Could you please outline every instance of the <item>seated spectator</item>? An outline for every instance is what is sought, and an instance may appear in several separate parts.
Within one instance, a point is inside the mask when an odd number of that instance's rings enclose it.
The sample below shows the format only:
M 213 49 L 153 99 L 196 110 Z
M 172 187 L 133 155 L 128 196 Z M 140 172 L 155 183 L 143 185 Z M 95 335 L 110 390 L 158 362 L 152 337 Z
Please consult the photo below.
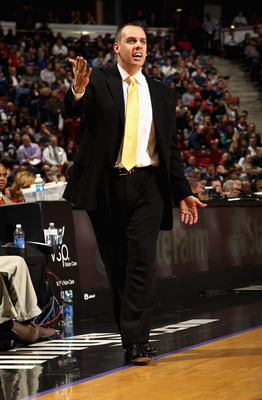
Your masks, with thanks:
M 45 147 L 49 144 L 49 141 L 52 135 L 49 129 L 48 128 L 47 123 L 41 123 L 40 126 L 39 131 L 38 131 L 34 134 L 34 138 L 37 144 L 38 142 L 39 144 L 40 138 L 45 144 L 44 148 Z
M 208 187 L 209 185 L 215 188 L 217 193 L 220 193 L 218 194 L 222 195 L 222 181 L 220 176 L 218 179 L 211 179 L 211 180 L 207 182 Z
M 195 99 L 195 92 L 193 84 L 188 84 L 187 91 L 186 93 L 182 94 L 182 98 L 181 96 L 183 106 L 186 107 L 188 107 L 190 102 Z
M 25 72 L 22 76 L 21 79 L 16 88 L 15 95 L 15 99 L 17 107 L 19 107 L 26 104 L 27 95 L 28 95 L 34 83 L 39 81 L 39 77 L 35 72 L 34 68 L 30 66 L 27 66 Z
M 254 160 L 254 158 L 251 154 L 249 149 L 245 148 L 241 157 L 239 158 L 238 163 L 244 170 L 245 165 L 249 164 L 253 164 Z
M 41 150 L 38 145 L 37 143 L 32 143 L 30 136 L 28 134 L 24 134 L 22 137 L 22 143 L 17 150 L 17 159 L 19 163 L 20 166 L 27 164 L 34 160 L 39 160 L 39 164 L 41 161 Z
M 49 88 L 54 88 L 54 87 L 56 80 L 56 76 L 55 71 L 53 66 L 53 62 L 50 61 L 46 63 L 46 67 L 40 71 L 40 78 L 42 82 L 46 83 Z
M 195 178 L 189 177 L 188 180 L 192 191 L 195 197 L 197 197 L 203 193 L 203 187 L 200 181 L 201 180 L 199 180 Z
M 220 164 L 218 164 L 216 168 L 216 173 L 219 175 L 222 182 L 226 179 L 229 174 L 228 170 L 222 165 Z
M 46 108 L 46 104 L 48 100 L 49 100 L 51 96 L 52 90 L 50 87 L 44 86 L 46 87 L 41 88 L 40 91 L 38 102 L 38 106 L 37 110 L 38 114 L 38 119 L 42 122 L 47 122 L 48 120 L 48 113 Z
M 241 179 L 245 179 L 250 181 L 251 182 L 259 177 L 259 174 L 261 171 L 260 167 L 259 169 L 254 169 L 252 164 L 246 164 L 244 168 L 243 167 L 243 171 L 240 176 Z
M 243 178 L 242 181 L 242 190 L 247 193 L 252 193 L 252 185 L 249 179 Z
M 32 117 L 38 117 L 38 102 L 40 95 L 40 91 L 39 82 L 33 82 L 26 98 L 26 104 L 27 110 L 31 118 Z
M 205 187 L 206 184 L 203 184 L 202 175 L 202 171 L 203 170 L 199 169 L 203 167 L 199 166 L 199 168 L 194 168 L 192 175 L 192 178 L 196 179 L 200 181 L 203 187 Z
M 36 174 L 32 172 L 29 170 L 20 170 L 16 175 L 13 183 L 10 188 L 10 193 L 12 202 L 15 203 L 21 203 L 25 201 L 23 196 L 22 189 L 30 188 L 35 182 Z
M 67 160 L 67 156 L 65 151 L 62 147 L 58 146 L 58 140 L 56 136 L 52 135 L 49 141 L 49 145 L 43 150 L 43 162 L 51 166 L 57 166 L 62 167 L 63 165 Z
M 2 148 L 0 151 L 0 152 L 6 150 L 8 146 L 12 140 L 13 136 L 13 133 L 10 129 L 10 125 L 11 125 L 8 121 L 4 121 L 0 126 L 0 143 Z
M 253 165 L 262 168 L 262 147 L 260 147 L 259 150 L 258 155 L 254 157 L 253 158 Z
M 234 181 L 236 185 L 235 187 L 237 187 L 235 188 L 239 190 L 240 193 L 242 190 L 242 179 L 237 175 L 231 174 L 233 175 L 229 175 L 228 178 L 229 179 L 235 180 Z
M 243 53 L 243 58 L 244 64 L 246 67 L 246 71 L 251 71 L 254 61 L 258 59 L 260 56 L 260 54 L 257 45 L 257 39 L 255 38 L 250 37 L 249 43 L 245 46 Z
M 251 156 L 256 157 L 258 157 L 260 152 L 260 147 L 257 146 L 257 138 L 255 134 L 251 134 L 249 139 L 248 146 L 249 147 L 247 147 L 250 152 Z
M 239 59 L 240 55 L 241 47 L 240 48 L 241 40 L 241 39 L 237 32 L 236 32 L 234 28 L 230 28 L 228 32 L 228 35 L 225 36 L 224 43 L 225 57 L 229 59 Z
M 196 71 L 196 74 L 194 75 L 192 74 L 191 76 L 193 83 L 195 87 L 196 88 L 200 90 L 204 89 L 206 82 L 207 79 L 206 76 L 203 76 L 203 71 L 202 66 L 199 66 Z
M 227 170 L 228 174 L 229 175 L 233 173 L 239 174 L 242 170 L 242 167 L 237 163 L 233 161 L 229 152 L 224 152 L 221 157 L 221 165 Z
M 3 194 L 5 189 L 7 185 L 8 178 L 7 177 L 7 171 L 4 165 L 0 163 L 0 205 L 8 204 L 12 204 L 13 202 L 7 197 Z
M 201 88 L 201 97 L 205 100 L 206 100 L 208 105 L 214 105 L 214 103 L 216 99 L 216 92 L 214 88 L 214 85 L 210 79 L 206 79 L 206 81 L 204 87 Z
M 233 19 L 232 24 L 236 27 L 240 27 L 247 26 L 248 24 L 248 22 L 245 16 L 244 15 L 242 10 L 239 10 L 237 14 Z
M 231 145 L 234 140 L 234 136 L 235 132 L 234 128 L 232 124 L 229 124 L 226 128 L 226 129 L 225 133 L 221 133 L 220 135 L 220 139 L 221 147 L 227 151 L 229 151 L 229 149 Z
M 160 66 L 158 65 L 154 65 L 152 69 L 152 72 L 150 73 L 150 77 L 153 79 L 162 83 L 164 83 L 164 78 L 161 72 Z
M 215 88 L 217 99 L 218 100 L 224 100 L 224 93 L 229 90 L 226 84 L 224 79 L 220 76 L 215 84 Z
M 15 132 L 13 136 L 13 140 L 10 143 L 7 148 L 8 157 L 14 161 L 14 162 L 18 162 L 17 157 L 17 151 L 19 147 L 21 144 L 21 136 L 19 132 Z
M 68 50 L 67 46 L 63 43 L 62 38 L 58 37 L 56 40 L 55 44 L 52 47 L 52 53 L 54 56 L 63 55 L 61 56 L 66 57 L 68 54 Z
M 230 153 L 232 161 L 239 163 L 237 164 L 241 164 L 239 162 L 240 159 L 243 155 L 244 149 L 241 145 L 241 142 L 238 140 L 232 140 L 232 141 L 228 149 L 228 152 Z
M 255 192 L 262 192 L 262 181 L 261 177 L 257 177 L 259 178 L 255 178 L 252 182 L 252 191 Z
M 85 23 L 89 25 L 91 24 L 92 25 L 97 24 L 97 23 L 93 14 L 89 11 L 87 11 L 85 15 Z
M 59 96 L 59 92 L 55 89 L 54 88 L 51 92 L 50 97 L 46 100 L 45 105 L 45 110 L 47 115 L 47 119 L 51 125 L 53 125 L 58 126 L 59 122 L 59 117 L 62 106 L 63 101 Z
M 193 132 L 196 132 L 196 124 L 193 118 L 192 118 L 187 121 L 187 124 L 183 131 L 184 143 L 185 147 L 188 148 L 188 142 L 190 137 Z
M 52 336 L 56 333 L 55 329 L 40 327 L 32 320 L 42 312 L 37 303 L 37 298 L 27 265 L 23 258 L 19 256 L 0 256 L 0 291 L 1 295 L 0 308 L 0 333 L 3 338 L 17 340 L 23 343 L 34 343 L 40 339 L 46 339 Z M 9 281 L 7 286 L 4 277 Z
M 66 75 L 64 81 L 64 83 L 67 89 L 69 89 L 73 83 L 74 79 L 73 76 L 72 71 L 66 71 Z M 99 66 L 102 66 L 103 63 L 100 64 L 99 62 Z
M 261 147 L 261 139 L 260 134 L 256 132 L 256 124 L 253 122 L 252 122 L 248 124 L 246 130 L 243 134 L 243 136 L 242 138 L 246 145 L 248 145 L 249 139 L 252 134 L 254 134 L 256 136 L 257 140 L 257 146 Z
M 201 124 L 197 126 L 196 132 L 193 132 L 189 138 L 188 144 L 188 148 L 192 150 L 197 150 L 204 149 L 208 148 L 208 142 L 207 142 L 205 137 L 206 135 L 206 130 L 204 125 Z
M 181 53 L 182 55 L 187 56 L 192 48 L 193 48 L 192 42 L 189 40 L 186 34 L 183 34 L 181 38 L 182 39 L 179 39 L 177 43 L 178 49 Z
M 233 99 L 228 101 L 225 107 L 226 111 L 227 115 L 228 113 L 229 120 L 232 124 L 233 123 L 239 120 L 240 115 L 239 110 L 234 100 Z
M 204 124 L 204 120 L 206 115 L 209 115 L 209 108 L 201 104 L 201 99 L 196 99 L 195 102 L 195 108 L 192 112 L 194 116 L 194 121 L 196 125 Z
M 195 155 L 194 156 L 193 154 L 189 156 L 187 162 L 188 166 L 185 169 L 185 173 L 187 177 L 193 176 L 192 175 L 194 170 L 197 168 L 201 171 L 202 169 L 202 167 L 198 165 L 197 159 Z
M 10 121 L 13 117 L 15 120 L 17 115 L 16 112 L 16 107 L 14 101 L 7 101 L 5 109 L 0 109 L 0 121 L 2 122 L 6 121 Z
M 9 73 L 5 76 L 4 83 L 6 92 L 8 100 L 15 102 L 16 96 L 16 90 L 19 84 L 21 78 L 18 76 L 17 69 L 16 67 L 10 66 L 8 72 Z
M 176 71 L 176 68 L 173 66 L 172 61 L 170 57 L 168 57 L 165 62 L 165 64 L 161 67 L 161 71 L 162 75 L 164 78 L 167 83 L 173 76 Z
M 238 119 L 234 122 L 233 123 L 234 128 L 240 132 L 241 132 L 243 136 L 246 134 L 247 130 L 248 123 L 247 122 L 247 116 L 244 112 L 240 113 Z
M 239 194 L 239 190 L 237 186 L 237 182 L 236 184 L 235 181 L 231 179 L 228 179 L 224 181 L 222 185 L 222 191 L 223 195 L 230 196 L 235 196 Z
M 221 117 L 221 119 L 219 123 L 218 124 L 217 128 L 217 132 L 220 136 L 223 133 L 225 133 L 228 125 L 232 125 L 232 123 L 230 122 L 228 114 L 225 112 Z
M 208 142 L 208 147 L 211 149 L 216 149 L 220 147 L 220 138 L 216 131 L 216 130 L 215 126 L 211 126 L 213 125 L 207 127 L 206 141 Z
M 193 114 L 197 114 L 196 113 L 200 107 L 201 106 L 207 107 L 207 101 L 201 98 L 201 96 L 200 92 L 196 91 L 194 95 L 194 99 L 189 102 L 188 106 L 192 112 Z
M 207 182 L 214 180 L 218 180 L 221 181 L 221 179 L 220 175 L 217 174 L 216 171 L 215 165 L 213 163 L 209 163 L 206 168 L 206 171 L 202 173 L 202 178 L 207 180 Z

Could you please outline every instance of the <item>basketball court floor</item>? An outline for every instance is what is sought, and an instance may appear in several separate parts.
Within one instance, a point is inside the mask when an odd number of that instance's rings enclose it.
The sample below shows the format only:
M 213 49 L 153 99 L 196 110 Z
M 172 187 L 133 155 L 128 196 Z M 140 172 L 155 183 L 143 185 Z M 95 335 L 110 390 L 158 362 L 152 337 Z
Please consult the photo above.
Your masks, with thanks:
M 41 342 L 28 346 L 17 346 L 7 349 L 1 344 L 0 349 L 0 400 L 38 399 L 43 400 L 165 400 L 257 400 L 262 398 L 262 286 L 255 286 L 241 290 L 214 292 L 170 303 L 158 304 L 153 315 L 151 337 L 151 341 L 158 347 L 158 354 L 148 365 L 124 365 L 123 359 L 124 353 L 111 314 L 74 323 L 74 337 L 64 339 L 62 334 L 56 338 L 46 342 Z

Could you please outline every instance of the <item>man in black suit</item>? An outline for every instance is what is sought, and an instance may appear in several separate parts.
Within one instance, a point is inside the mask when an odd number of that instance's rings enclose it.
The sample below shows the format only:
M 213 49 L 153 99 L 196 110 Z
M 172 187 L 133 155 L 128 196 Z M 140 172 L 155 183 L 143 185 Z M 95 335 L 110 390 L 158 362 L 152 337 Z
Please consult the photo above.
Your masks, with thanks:
M 206 206 L 193 196 L 184 171 L 177 146 L 176 125 L 176 94 L 168 86 L 147 77 L 141 72 L 146 56 L 146 36 L 144 31 L 139 25 L 131 23 L 119 28 L 115 36 L 114 50 L 118 57 L 118 64 L 104 70 L 87 68 L 87 62 L 81 57 L 69 61 L 73 64 L 74 83 L 65 96 L 64 103 L 65 114 L 72 117 L 85 114 L 85 130 L 79 150 L 74 160 L 64 197 L 76 206 L 87 210 L 93 225 L 101 255 L 106 268 L 109 284 L 112 291 L 115 316 L 122 340 L 122 344 L 125 349 L 125 363 L 149 361 L 151 356 L 156 353 L 156 349 L 148 343 L 150 328 L 150 316 L 153 304 L 154 270 L 156 244 L 159 229 L 172 229 L 172 199 L 180 207 L 182 223 L 191 224 L 198 222 L 197 206 Z M 138 90 L 139 114 L 137 132 L 137 145 L 135 165 L 125 168 L 122 156 L 126 108 L 129 76 L 133 76 Z

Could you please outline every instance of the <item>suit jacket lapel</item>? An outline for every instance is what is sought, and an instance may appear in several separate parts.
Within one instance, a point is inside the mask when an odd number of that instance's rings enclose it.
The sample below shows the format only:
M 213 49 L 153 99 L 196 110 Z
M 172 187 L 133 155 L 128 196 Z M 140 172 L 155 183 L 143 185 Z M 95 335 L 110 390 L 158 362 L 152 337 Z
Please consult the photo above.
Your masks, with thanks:
M 153 118 L 156 136 L 158 137 L 158 133 L 159 133 L 161 127 L 161 123 L 158 122 L 161 109 L 161 104 L 159 100 L 159 96 L 158 89 L 154 83 L 155 82 L 151 79 L 147 79 L 149 78 L 145 75 L 147 80 L 148 85 L 151 98 L 152 110 L 153 114 Z
M 121 76 L 116 65 L 112 66 L 114 67 L 106 69 L 106 74 L 108 78 L 107 80 L 107 84 L 112 95 L 115 101 L 124 124 L 125 112 L 124 107 L 124 103 L 123 90 Z

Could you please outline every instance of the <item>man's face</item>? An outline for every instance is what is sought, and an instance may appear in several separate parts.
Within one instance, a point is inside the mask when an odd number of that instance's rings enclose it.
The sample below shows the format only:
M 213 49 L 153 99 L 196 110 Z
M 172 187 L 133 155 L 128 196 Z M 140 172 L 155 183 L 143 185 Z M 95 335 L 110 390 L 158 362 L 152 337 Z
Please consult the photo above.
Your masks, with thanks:
M 56 147 L 58 142 L 56 137 L 52 137 L 52 139 L 51 137 L 49 142 L 52 147 Z
M 7 184 L 7 172 L 4 166 L 2 165 L 0 165 L 0 191 L 2 192 L 6 186 Z
M 221 183 L 220 181 L 213 181 L 212 186 L 213 187 L 216 189 L 216 192 L 220 193 L 222 192 L 222 188 Z
M 146 41 L 146 37 L 145 33 L 141 27 L 135 26 L 125 26 L 122 31 L 122 36 L 120 42 L 116 42 L 114 45 L 114 52 L 118 55 L 118 59 L 119 65 L 129 73 L 134 74 L 138 72 L 145 62 L 147 46 Z
M 26 136 L 23 136 L 22 141 L 23 145 L 26 147 L 30 146 L 31 142 L 31 140 L 29 136 L 28 135 L 24 135 Z

